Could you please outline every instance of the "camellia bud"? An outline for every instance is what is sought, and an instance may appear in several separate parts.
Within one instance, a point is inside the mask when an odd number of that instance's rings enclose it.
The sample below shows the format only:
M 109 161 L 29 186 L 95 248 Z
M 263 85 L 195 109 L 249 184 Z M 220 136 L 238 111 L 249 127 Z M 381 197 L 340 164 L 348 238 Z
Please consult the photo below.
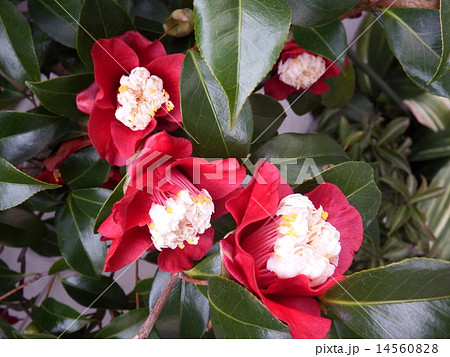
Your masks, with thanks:
M 172 12 L 172 14 L 168 17 L 166 19 L 163 26 L 165 33 L 171 36 L 176 37 L 181 37 L 189 35 L 193 30 L 194 26 L 193 17 L 193 11 L 187 7 L 183 9 L 178 9 Z

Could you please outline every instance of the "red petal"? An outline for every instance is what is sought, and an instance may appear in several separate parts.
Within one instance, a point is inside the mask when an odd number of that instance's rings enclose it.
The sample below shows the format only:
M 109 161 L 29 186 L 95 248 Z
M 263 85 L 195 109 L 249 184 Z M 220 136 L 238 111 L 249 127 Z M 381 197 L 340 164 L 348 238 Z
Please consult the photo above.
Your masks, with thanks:
M 105 109 L 108 108 L 115 109 L 116 105 L 116 97 L 122 75 L 127 75 L 133 69 L 139 66 L 139 59 L 136 53 L 127 45 L 121 40 L 117 38 L 101 39 L 95 43 L 91 52 L 94 63 L 94 69 L 95 81 L 100 90 L 97 96 L 96 105 L 100 106 Z
M 193 267 L 193 261 L 202 259 L 212 246 L 214 234 L 214 230 L 210 227 L 204 234 L 200 235 L 199 240 L 197 245 L 192 245 L 186 244 L 183 249 L 178 248 L 174 249 L 164 247 L 158 257 L 158 265 L 161 270 L 171 273 L 176 273 Z
M 166 52 L 164 47 L 161 42 L 157 40 L 151 41 L 146 38 L 137 31 L 127 31 L 123 35 L 116 37 L 124 42 L 135 51 L 138 56 L 139 60 L 139 66 L 144 67 L 157 58 L 165 56 Z
M 320 95 L 328 91 L 329 89 L 328 85 L 321 79 L 318 79 L 315 83 L 310 86 L 308 90 L 309 92 L 316 95 Z
M 137 159 L 142 157 L 148 155 L 148 152 L 153 152 L 155 151 L 166 154 L 170 156 L 174 159 L 182 158 L 191 156 L 192 152 L 192 145 L 189 140 L 184 138 L 176 137 L 170 135 L 166 132 L 160 132 L 149 137 L 145 142 L 142 150 Z
M 67 141 L 62 144 L 56 153 L 49 158 L 44 161 L 43 163 L 47 170 L 52 171 L 59 167 L 62 163 L 65 158 L 66 158 L 72 153 L 83 148 L 92 145 L 88 137 L 89 136 L 83 136 L 78 138 L 72 139 Z
M 99 89 L 96 83 L 94 81 L 89 87 L 77 94 L 76 99 L 77 108 L 82 112 L 89 115 L 92 111 L 95 104 L 95 102 L 96 96 L 99 90 Z
M 318 186 L 312 191 L 306 195 L 313 202 L 316 207 L 322 206 L 324 210 L 329 214 L 327 221 L 337 229 L 340 233 L 340 237 L 341 251 L 339 255 L 339 262 L 333 276 L 340 276 L 349 268 L 353 260 L 354 252 L 358 250 L 361 245 L 363 237 L 363 226 L 361 217 L 357 209 L 349 204 L 346 197 L 336 185 L 329 183 L 323 183 Z
M 302 92 L 293 87 L 288 85 L 280 80 L 278 74 L 268 79 L 267 80 L 264 85 L 264 93 L 272 97 L 277 100 L 283 100 L 287 98 L 290 94 L 298 92 L 298 93 Z
M 106 259 L 104 271 L 109 272 L 116 271 L 138 259 L 142 254 L 153 246 L 148 229 L 149 228 L 135 227 L 125 232 L 123 236 L 117 239 L 114 239 L 108 251 Z

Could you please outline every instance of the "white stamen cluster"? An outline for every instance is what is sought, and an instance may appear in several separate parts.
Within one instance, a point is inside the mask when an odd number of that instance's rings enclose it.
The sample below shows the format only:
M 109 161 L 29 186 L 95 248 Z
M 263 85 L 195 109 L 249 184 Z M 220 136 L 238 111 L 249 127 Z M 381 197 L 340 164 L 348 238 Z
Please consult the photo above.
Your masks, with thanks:
M 122 76 L 117 96 L 118 106 L 115 113 L 115 117 L 121 122 L 133 131 L 142 130 L 146 128 L 153 118 L 158 109 L 165 105 L 167 112 L 171 111 L 174 107 L 173 103 L 169 100 L 169 96 L 163 87 L 163 81 L 158 76 L 152 75 L 145 67 L 137 67 L 131 71 L 130 76 Z
M 152 221 L 149 225 L 152 240 L 156 249 L 161 250 L 164 248 L 169 248 L 173 249 L 178 248 L 183 249 L 185 240 L 189 244 L 194 245 L 198 245 L 199 235 L 202 234 L 211 226 L 210 222 L 214 207 L 211 197 L 207 190 L 203 189 L 198 196 L 191 196 L 188 189 L 178 191 L 178 195 L 167 199 L 164 205 L 155 203 L 151 207 L 149 214 Z
M 311 201 L 307 197 L 300 194 L 293 194 L 284 198 L 280 203 L 276 213 L 280 225 L 278 229 L 280 236 L 274 244 L 274 253 L 267 262 L 267 269 L 277 274 L 278 278 L 290 278 L 302 274 L 309 278 L 311 287 L 318 286 L 327 280 L 333 273 L 338 262 L 338 258 L 341 248 L 339 240 L 341 234 L 330 223 L 326 222 L 328 215 L 322 208 L 316 209 Z
M 280 62 L 278 68 L 279 77 L 281 81 L 297 89 L 298 90 L 302 88 L 305 89 L 316 82 L 324 73 L 326 69 L 326 61 L 320 56 L 316 56 L 306 53 L 302 53 L 296 57 L 287 59 L 285 62 Z

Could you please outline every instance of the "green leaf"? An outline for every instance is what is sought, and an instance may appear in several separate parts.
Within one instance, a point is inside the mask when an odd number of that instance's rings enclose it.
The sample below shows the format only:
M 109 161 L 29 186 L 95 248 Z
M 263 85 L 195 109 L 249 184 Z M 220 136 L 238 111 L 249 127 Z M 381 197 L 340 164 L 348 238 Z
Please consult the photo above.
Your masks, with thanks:
M 439 17 L 440 17 L 441 30 L 442 50 L 440 62 L 435 74 L 434 75 L 432 81 L 436 80 L 443 76 L 450 68 L 450 23 L 450 4 L 446 1 L 441 0 L 440 3 Z
M 431 188 L 444 187 L 444 192 L 438 197 L 432 200 L 421 202 L 418 207 L 423 211 L 426 216 L 426 222 L 436 238 L 431 250 L 438 252 L 438 256 L 442 259 L 450 260 L 450 184 L 450 161 L 439 170 L 431 181 L 429 187 Z
M 128 339 L 132 338 L 148 316 L 149 312 L 147 308 L 143 308 L 130 311 L 117 317 L 107 326 L 95 334 L 94 338 L 108 339 L 115 338 L 124 339 Z
M 76 332 L 87 326 L 91 321 L 72 308 L 52 298 L 47 298 L 38 309 L 36 315 L 37 322 L 41 328 L 48 332 L 53 334 L 70 333 Z
M 343 71 L 345 68 L 345 55 L 347 48 L 347 41 L 345 29 L 341 21 L 339 19 L 324 26 L 318 27 L 313 27 L 293 26 L 292 30 L 293 32 L 295 42 L 302 48 L 313 53 L 320 55 L 339 65 L 339 66 Z
M 213 276 L 221 275 L 222 264 L 220 255 L 219 251 L 205 258 L 193 268 L 183 272 L 187 275 L 192 278 L 200 280 L 206 280 Z
M 330 309 L 349 327 L 365 338 L 449 338 L 450 323 L 448 313 L 450 306 L 450 262 L 422 258 L 420 259 L 411 259 L 396 263 L 387 266 L 355 273 L 331 288 L 320 299 Z
M 97 187 L 103 184 L 110 169 L 110 164 L 105 160 L 100 158 L 98 153 L 93 146 L 90 146 L 77 151 L 66 158 L 60 168 L 62 176 L 65 182 L 74 189 Z
M 0 53 L 0 69 L 10 78 L 22 84 L 27 80 L 31 80 L 38 81 L 40 77 L 40 69 L 34 49 L 33 42 L 29 25 L 22 14 L 10 1 L 4 0 L 0 0 L 0 46 L 2 49 Z
M 2 318 L 0 316 L 0 339 L 13 339 L 20 338 L 20 333 L 16 330 L 6 321 Z
M 257 160 L 265 158 L 275 165 L 279 166 L 282 176 L 291 184 L 298 184 L 311 177 L 310 171 L 314 175 L 319 173 L 322 165 L 340 163 L 350 159 L 340 145 L 328 136 L 320 134 L 302 134 L 286 133 L 275 137 L 267 142 L 254 153 L 249 160 L 256 165 Z
M 376 148 L 376 153 L 383 159 L 387 162 L 391 164 L 395 167 L 397 167 L 401 169 L 407 173 L 411 173 L 411 168 L 409 163 L 405 156 L 401 153 L 390 149 L 385 146 L 381 146 Z
M 292 110 L 298 115 L 303 115 L 313 110 L 322 104 L 322 100 L 321 96 L 313 94 L 307 91 L 297 94 L 291 94 L 287 99 L 289 103 Z
M 208 285 L 208 297 L 210 305 L 210 309 L 214 332 L 218 338 L 290 338 L 289 328 L 272 315 L 269 311 L 259 300 L 243 287 L 234 282 L 221 277 L 210 277 Z
M 41 82 L 26 82 L 26 85 L 32 90 L 43 106 L 52 112 L 59 115 L 69 117 L 78 117 L 85 115 L 77 109 L 76 100 L 76 95 L 87 87 L 93 82 L 93 78 L 92 74 L 86 73 L 67 76 L 63 76 Z
M 381 134 L 381 135 L 377 143 L 378 146 L 382 145 L 383 143 L 388 142 L 398 137 L 404 133 L 407 129 L 409 127 L 410 121 L 408 117 L 401 117 L 393 120 L 388 124 Z
M 164 34 L 163 26 L 162 26 L 165 20 L 171 13 L 171 11 L 168 7 L 163 1 L 159 0 L 148 1 L 146 0 L 135 0 L 135 23 L 138 29 L 155 33 L 160 34 Z
M 413 114 L 416 119 L 423 125 L 436 132 L 441 130 L 450 129 L 450 98 L 445 98 L 433 95 L 429 93 L 423 93 L 419 95 L 405 100 L 404 103 Z
M 56 118 L 48 116 L 34 114 L 9 111 L 2 111 L 0 114 L 0 155 L 13 164 L 19 164 L 35 156 L 47 147 L 53 136 L 57 127 L 60 123 Z
M 391 188 L 395 191 L 401 194 L 404 198 L 406 202 L 409 202 L 410 198 L 410 194 L 406 185 L 404 181 L 399 179 L 395 177 L 391 177 L 387 176 L 388 177 L 381 177 L 380 180 L 381 182 L 385 183 Z
M 54 189 L 60 187 L 59 185 L 48 184 L 35 179 L 18 170 L 6 160 L 0 157 L 0 211 L 11 208 L 20 204 L 38 192 L 49 189 Z
M 394 54 L 400 62 L 408 77 L 418 85 L 430 93 L 441 96 L 450 97 L 450 72 L 446 73 L 437 80 L 429 84 L 439 64 L 441 56 L 441 33 L 438 10 L 426 9 L 388 9 L 383 16 L 383 23 L 389 44 Z
M 55 222 L 60 250 L 68 265 L 74 270 L 84 275 L 91 276 L 97 276 L 101 274 L 104 264 L 107 250 L 105 242 L 100 241 L 100 234 L 93 234 L 93 227 L 94 223 L 93 219 L 83 213 L 75 203 L 72 197 L 69 197 L 66 205 L 58 211 Z
M 323 104 L 330 108 L 337 108 L 345 104 L 353 97 L 355 86 L 355 75 L 353 66 L 350 62 L 345 68 L 345 70 L 338 75 L 324 80 L 324 81 L 329 87 L 329 91 L 322 94 Z
M 110 38 L 118 36 L 129 30 L 133 30 L 134 26 L 127 12 L 123 7 L 112 0 L 92 0 L 85 1 L 81 9 L 79 21 L 80 25 L 77 34 L 76 45 L 79 57 L 88 68 L 93 69 L 93 63 L 91 55 L 91 50 L 95 40 L 106 38 Z
M 53 263 L 51 267 L 49 268 L 48 273 L 50 275 L 54 274 L 70 269 L 70 268 L 64 258 L 61 258 L 54 263 Z
M 19 207 L 15 207 L 5 211 L 0 211 L 0 227 L 1 231 L 0 240 L 0 244 L 15 247 L 26 247 L 32 245 L 34 241 L 38 240 L 46 234 L 47 230 L 45 224 L 35 215 L 29 211 Z
M 252 109 L 254 126 L 253 137 L 253 143 L 266 141 L 275 136 L 278 130 L 286 116 L 285 110 L 278 101 L 269 96 L 261 94 L 252 94 L 249 98 Z
M 233 157 L 245 157 L 249 152 L 253 128 L 252 113 L 249 103 L 245 104 L 233 129 L 230 129 L 228 105 L 226 95 L 222 88 L 210 71 L 207 65 L 196 51 L 189 50 L 183 63 L 180 80 L 180 86 L 181 104 L 184 126 L 192 139 L 194 148 L 201 156 L 226 158 Z
M 290 12 L 285 0 L 223 0 L 219 2 L 212 0 L 194 0 L 195 32 L 198 47 L 214 76 L 222 86 L 228 99 L 231 129 L 236 125 L 241 110 L 247 98 L 265 75 L 271 70 L 287 38 L 290 22 Z M 264 42 L 264 46 L 259 45 Z
M 118 309 L 120 310 L 129 308 L 127 298 L 121 287 L 110 278 L 102 275 L 99 279 L 85 277 L 80 275 L 74 275 L 72 276 L 61 280 L 62 285 L 71 298 L 83 306 L 101 309 Z
M 23 203 L 24 206 L 29 209 L 41 212 L 51 212 L 55 211 L 58 206 L 63 204 L 64 202 L 57 199 L 60 198 L 60 195 L 51 195 L 48 191 L 44 191 L 36 194 Z
M 115 202 L 119 201 L 124 195 L 123 187 L 126 180 L 127 180 L 126 174 L 112 192 L 103 205 L 100 209 L 95 219 L 94 228 L 94 232 L 98 232 L 97 231 L 99 227 L 108 216 L 112 213 L 112 209 Z
M 76 37 L 78 25 L 77 23 L 80 13 L 82 4 L 82 0 L 60 0 L 56 1 L 40 0 L 28 0 L 28 9 L 32 18 L 42 31 L 43 31 L 54 40 L 68 47 L 75 48 L 76 44 Z
M 381 200 L 381 193 L 374 181 L 373 170 L 369 164 L 361 162 L 346 162 L 334 166 L 321 172 L 320 175 L 325 182 L 329 182 L 338 186 L 348 199 L 349 204 L 357 208 L 362 218 L 365 228 L 369 225 L 377 215 Z M 316 176 L 296 187 L 293 191 L 304 194 L 317 187 L 319 177 Z
M 286 0 L 291 9 L 292 15 L 292 23 L 296 25 L 307 26 L 321 26 L 330 23 L 346 13 L 354 7 L 358 2 L 358 0 L 341 0 L 337 1 L 321 0 Z
M 82 212 L 87 216 L 91 218 L 95 219 L 99 211 L 103 206 L 106 201 L 110 195 L 112 191 L 107 189 L 99 188 L 91 188 L 89 189 L 84 189 L 76 190 L 72 192 L 72 197 L 75 203 Z
M 428 131 L 419 136 L 415 142 L 412 148 L 412 152 L 408 159 L 412 162 L 425 161 L 450 157 L 450 127 L 449 129 L 443 130 L 436 133 L 431 131 Z
M 162 338 L 200 338 L 203 334 L 209 319 L 209 310 L 207 300 L 194 285 L 179 278 L 160 314 L 155 326 L 159 336 Z M 172 274 L 158 270 L 155 276 L 150 293 L 149 302 L 150 311 L 152 310 L 163 289 L 164 289 Z

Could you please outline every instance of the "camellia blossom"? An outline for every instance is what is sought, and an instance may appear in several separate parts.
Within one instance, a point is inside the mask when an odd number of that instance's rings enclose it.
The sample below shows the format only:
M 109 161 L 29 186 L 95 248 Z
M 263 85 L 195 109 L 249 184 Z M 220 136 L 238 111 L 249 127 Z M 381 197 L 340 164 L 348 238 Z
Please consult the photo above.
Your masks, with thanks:
M 245 168 L 239 165 L 236 159 L 219 160 L 210 162 L 202 158 L 192 157 L 192 146 L 189 140 L 171 136 L 164 131 L 149 137 L 138 155 L 129 167 L 129 179 L 124 197 L 115 203 L 111 214 L 102 224 L 98 230 L 104 240 L 113 240 L 106 258 L 105 271 L 115 271 L 134 261 L 147 250 L 159 250 L 158 265 L 164 271 L 173 273 L 192 268 L 194 260 L 203 258 L 212 245 L 214 232 L 210 221 L 226 213 L 225 202 L 242 190 L 240 185 L 245 176 Z
M 167 55 L 163 45 L 158 40 L 150 41 L 136 31 L 129 31 L 120 36 L 109 39 L 101 39 L 95 43 L 91 52 L 94 64 L 95 82 L 77 95 L 77 105 L 79 110 L 90 115 L 88 130 L 89 137 L 102 158 L 117 166 L 123 166 L 130 157 L 134 155 L 143 141 L 155 128 L 167 130 L 176 130 L 181 124 L 181 113 L 179 96 L 179 78 L 184 55 L 180 54 Z
M 338 187 L 330 183 L 322 183 L 306 195 L 294 194 L 290 186 L 283 181 L 277 168 L 266 161 L 256 172 L 255 176 L 248 186 L 238 195 L 227 202 L 226 206 L 237 223 L 237 229 L 221 241 L 221 253 L 223 262 L 229 277 L 241 284 L 260 299 L 274 316 L 287 323 L 294 338 L 323 338 L 329 330 L 332 320 L 321 317 L 318 302 L 313 298 L 325 293 L 330 287 L 343 278 L 343 274 L 351 265 L 354 253 L 361 246 L 363 235 L 362 220 L 357 210 L 349 204 L 345 196 Z
M 319 55 L 311 53 L 299 47 L 293 39 L 286 43 L 274 68 L 276 74 L 265 82 L 264 89 L 265 93 L 278 100 L 286 99 L 291 94 L 296 93 L 300 93 L 307 90 L 313 94 L 319 95 L 328 91 L 330 87 L 322 80 L 341 74 L 341 69 L 331 61 Z

